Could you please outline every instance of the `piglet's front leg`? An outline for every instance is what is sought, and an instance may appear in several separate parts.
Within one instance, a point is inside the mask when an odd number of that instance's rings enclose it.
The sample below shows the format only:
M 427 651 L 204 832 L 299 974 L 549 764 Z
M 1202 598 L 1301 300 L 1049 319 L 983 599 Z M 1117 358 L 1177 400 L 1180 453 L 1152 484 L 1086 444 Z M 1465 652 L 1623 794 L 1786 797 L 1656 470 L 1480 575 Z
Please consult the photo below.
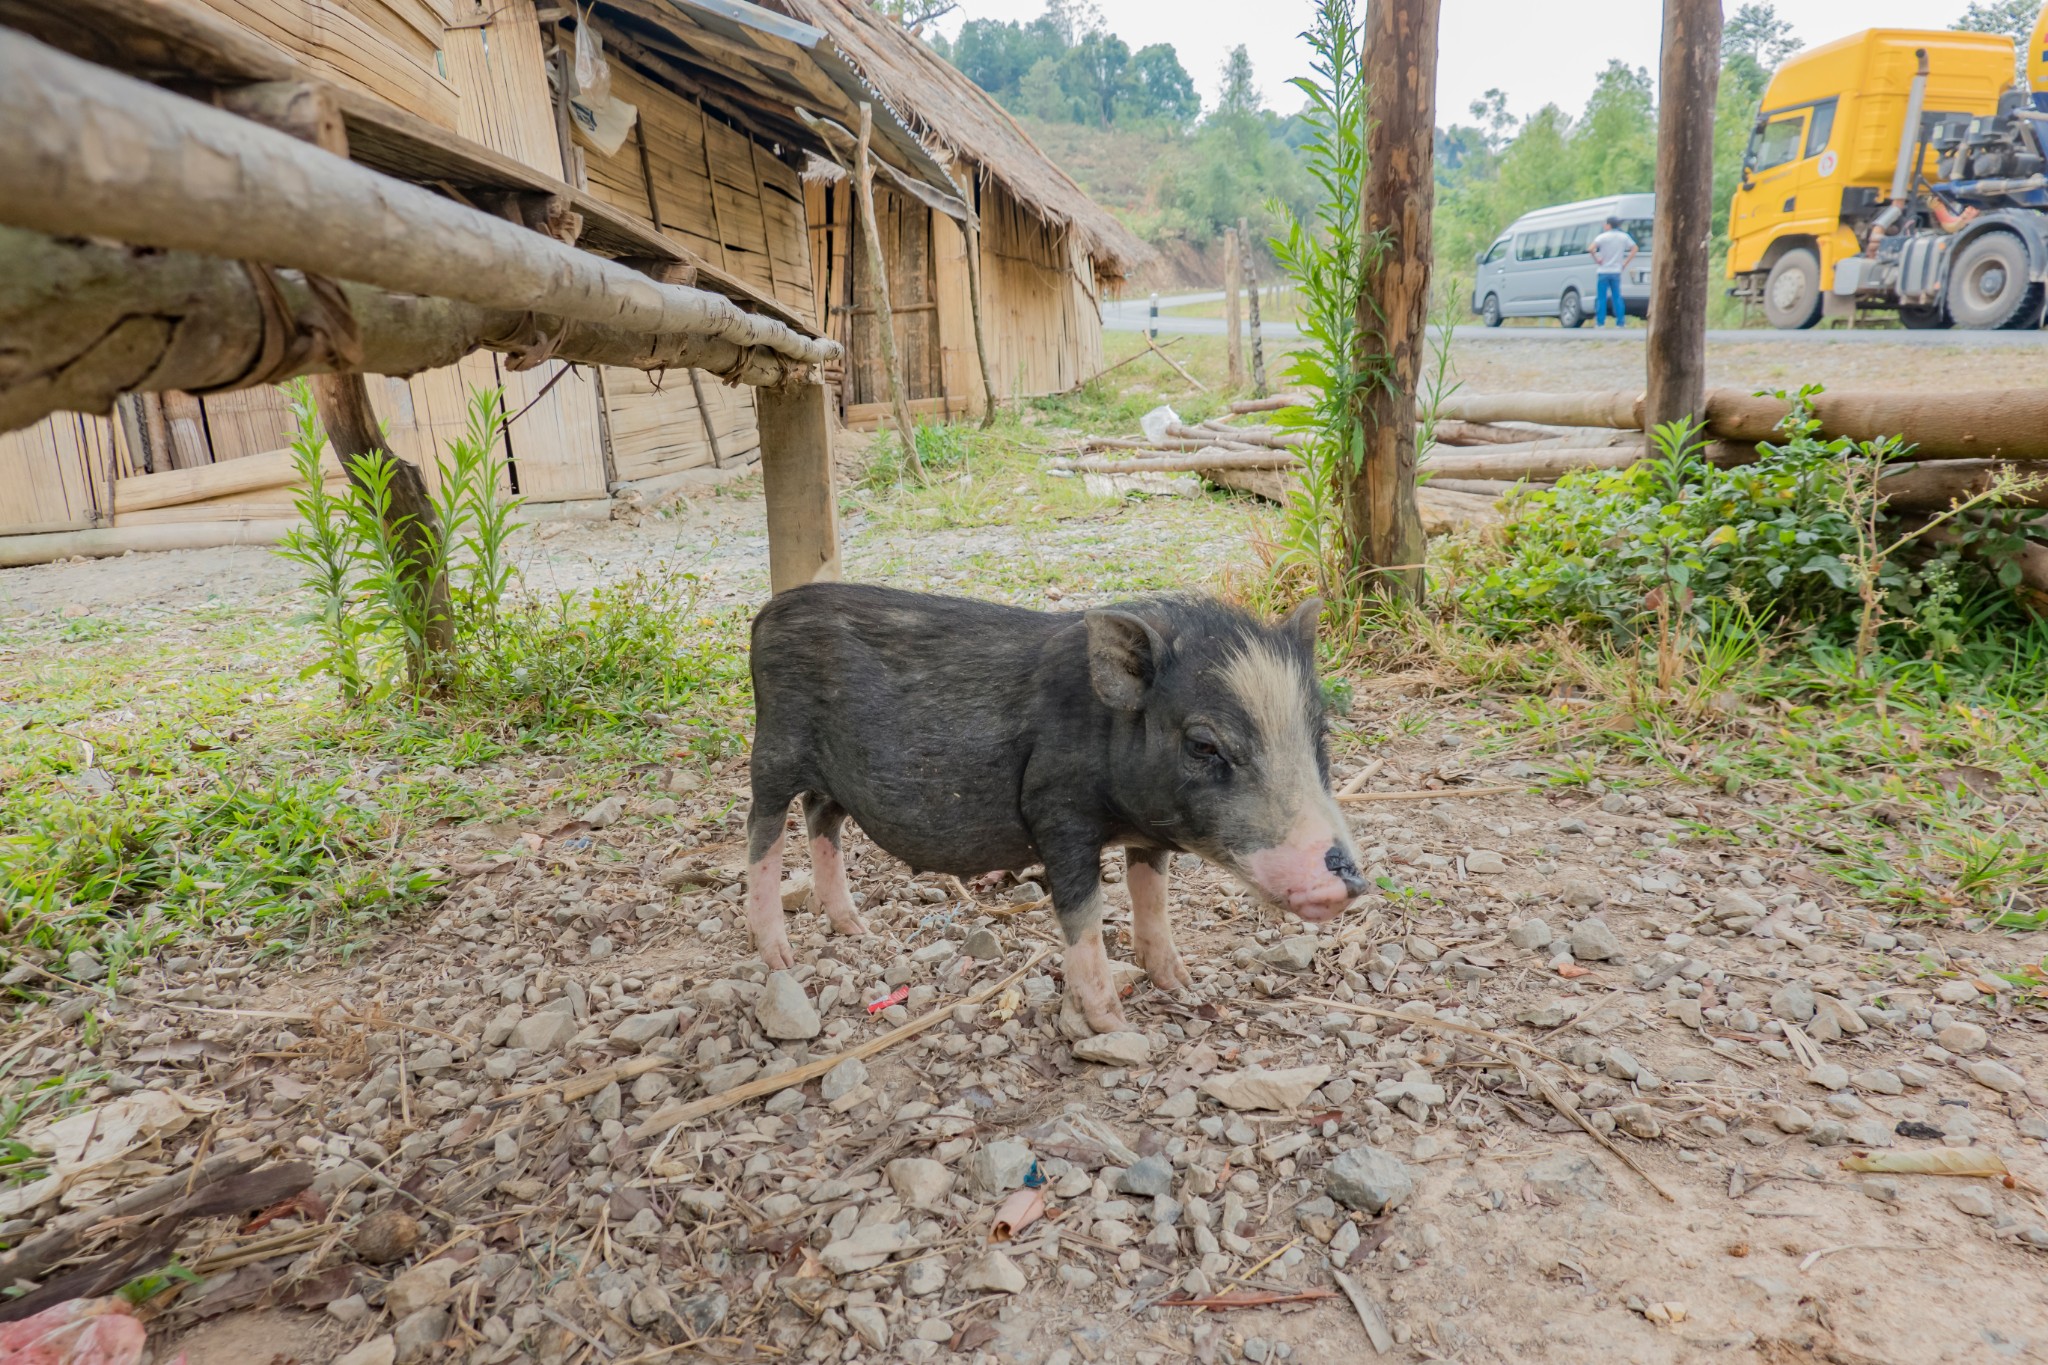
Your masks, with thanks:
M 1193 981 L 1174 944 L 1167 909 L 1171 853 L 1133 848 L 1127 850 L 1127 886 L 1133 910 L 1133 941 L 1135 958 L 1157 988 L 1170 993 L 1192 988 Z
M 1048 855 L 1047 870 L 1056 912 L 1065 941 L 1064 972 L 1068 987 L 1089 1026 L 1098 1033 L 1123 1032 L 1131 1028 L 1117 999 L 1102 933 L 1103 900 L 1099 878 L 1099 852 L 1083 849 L 1083 856 L 1064 860 L 1064 868 Z

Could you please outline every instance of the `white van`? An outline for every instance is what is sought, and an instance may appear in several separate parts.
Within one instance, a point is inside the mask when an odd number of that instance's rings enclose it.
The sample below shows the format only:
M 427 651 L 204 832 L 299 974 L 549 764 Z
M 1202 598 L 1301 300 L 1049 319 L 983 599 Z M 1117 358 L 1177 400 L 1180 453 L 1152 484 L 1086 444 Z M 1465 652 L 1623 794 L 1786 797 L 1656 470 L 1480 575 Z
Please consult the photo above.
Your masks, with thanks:
M 1555 317 L 1563 327 L 1577 328 L 1593 316 L 1596 284 L 1590 245 L 1611 216 L 1620 218 L 1622 229 L 1637 241 L 1640 251 L 1623 274 L 1622 294 L 1625 311 L 1634 317 L 1648 317 L 1654 194 L 1626 194 L 1536 210 L 1517 219 L 1478 259 L 1471 309 L 1493 328 L 1509 317 Z

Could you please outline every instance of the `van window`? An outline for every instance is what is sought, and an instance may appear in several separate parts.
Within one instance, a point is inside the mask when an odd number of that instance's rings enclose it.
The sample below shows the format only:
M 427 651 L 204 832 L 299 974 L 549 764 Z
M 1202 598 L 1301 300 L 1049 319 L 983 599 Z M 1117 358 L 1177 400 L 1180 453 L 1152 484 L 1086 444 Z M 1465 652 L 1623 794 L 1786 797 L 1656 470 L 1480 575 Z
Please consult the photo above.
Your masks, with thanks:
M 1624 219 L 1621 225 L 1621 230 L 1628 234 L 1638 245 L 1639 250 L 1646 252 L 1650 250 L 1653 237 L 1653 220 L 1646 218 Z
M 1793 114 L 1772 120 L 1764 126 L 1757 140 L 1753 170 L 1765 171 L 1790 163 L 1799 157 L 1806 121 L 1806 111 L 1802 110 Z
M 1482 264 L 1490 264 L 1500 260 L 1506 253 L 1510 244 L 1510 239 L 1503 238 L 1492 245 L 1483 258 Z
M 1829 98 L 1816 104 L 1813 109 L 1811 121 L 1804 147 L 1804 157 L 1809 158 L 1817 156 L 1825 150 L 1830 138 L 1838 101 L 1836 98 Z
M 1541 259 L 1541 233 L 1525 233 L 1515 239 L 1515 256 L 1518 261 L 1528 262 Z
M 1591 242 L 1597 231 L 1597 224 L 1580 224 L 1568 230 L 1560 255 L 1570 256 L 1587 254 Z

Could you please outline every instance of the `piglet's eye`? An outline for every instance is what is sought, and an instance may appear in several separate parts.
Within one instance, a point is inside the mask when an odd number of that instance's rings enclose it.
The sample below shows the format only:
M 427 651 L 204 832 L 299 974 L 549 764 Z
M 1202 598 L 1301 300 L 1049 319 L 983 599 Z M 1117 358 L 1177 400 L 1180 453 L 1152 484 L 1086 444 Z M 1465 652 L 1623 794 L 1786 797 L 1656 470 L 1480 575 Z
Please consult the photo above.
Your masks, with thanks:
M 1221 752 L 1212 735 L 1205 731 L 1191 731 L 1184 738 L 1184 747 L 1189 756 L 1202 761 L 1213 761 L 1221 758 Z

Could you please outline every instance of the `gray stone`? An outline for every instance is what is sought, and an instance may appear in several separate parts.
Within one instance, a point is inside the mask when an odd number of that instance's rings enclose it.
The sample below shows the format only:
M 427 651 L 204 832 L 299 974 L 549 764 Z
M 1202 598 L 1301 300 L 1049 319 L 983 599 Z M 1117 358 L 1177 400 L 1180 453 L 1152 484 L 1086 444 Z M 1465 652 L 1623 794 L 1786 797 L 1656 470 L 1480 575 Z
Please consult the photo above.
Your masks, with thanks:
M 1606 1049 L 1604 1057 L 1604 1066 L 1607 1073 L 1625 1080 L 1635 1081 L 1642 1073 L 1642 1069 L 1638 1061 L 1625 1049 L 1617 1046 Z
M 835 1102 L 867 1082 L 868 1071 L 863 1061 L 856 1057 L 849 1057 L 834 1066 L 821 1078 L 820 1087 L 821 1098 L 828 1104 Z
M 1278 943 L 1264 950 L 1258 955 L 1259 961 L 1274 968 L 1292 973 L 1302 973 L 1311 969 L 1320 941 L 1312 935 L 1294 935 L 1283 939 Z
M 485 1027 L 482 1037 L 485 1047 L 503 1047 L 523 1017 L 523 1010 L 517 1003 L 511 1003 L 501 1007 Z
M 1567 879 L 1558 886 L 1558 896 L 1567 906 L 1588 907 L 1599 905 L 1605 902 L 1606 894 L 1597 882 L 1585 879 Z
M 398 1322 L 393 1330 L 394 1365 L 405 1365 L 430 1359 L 448 1334 L 450 1326 L 450 1313 L 446 1307 L 438 1305 L 417 1310 Z
M 699 1293 L 674 1301 L 674 1311 L 679 1321 L 690 1337 L 701 1338 L 715 1334 L 724 1324 L 731 1310 L 727 1294 L 722 1287 L 714 1286 Z
M 934 1207 L 952 1190 L 956 1177 L 948 1167 L 938 1161 L 925 1158 L 900 1158 L 888 1162 L 886 1169 L 886 1178 L 891 1188 L 905 1204 L 914 1207 Z
M 1330 1066 L 1319 1064 L 1311 1066 L 1270 1071 L 1257 1067 L 1213 1075 L 1202 1081 L 1201 1090 L 1228 1107 L 1235 1109 L 1284 1111 L 1296 1106 L 1332 1075 Z
M 369 1340 L 335 1358 L 331 1365 L 393 1365 L 396 1358 L 396 1343 L 391 1335 L 383 1334 Z
M 1980 1185 L 1972 1184 L 1948 1190 L 1948 1197 L 1952 1205 L 1960 1212 L 1970 1217 L 1987 1218 L 1993 1217 L 1996 1211 L 1995 1204 L 1988 1190 Z
M 1895 1072 L 1885 1068 L 1875 1067 L 1859 1071 L 1853 1075 L 1852 1082 L 1859 1089 L 1875 1093 L 1894 1095 L 1903 1094 L 1904 1084 Z
M 1619 939 L 1603 920 L 1589 918 L 1581 921 L 1573 927 L 1570 942 L 1573 956 L 1582 961 L 1609 961 L 1623 957 L 1623 949 Z
M 1126 1066 L 1138 1066 L 1148 1061 L 1151 1053 L 1151 1044 L 1146 1035 L 1133 1031 L 1121 1031 L 1105 1034 L 1096 1034 L 1076 1041 L 1072 1048 L 1074 1056 L 1081 1060 L 1100 1064 Z
M 621 1047 L 643 1048 L 646 1044 L 674 1035 L 680 1019 L 680 1010 L 670 1009 L 626 1016 L 609 1034 L 610 1042 Z
M 723 1093 L 753 1078 L 761 1069 L 760 1062 L 752 1058 L 744 1058 L 737 1061 L 708 1068 L 699 1075 L 707 1096 Z
M 968 1178 L 977 1191 L 988 1196 L 998 1195 L 1022 1186 L 1036 1159 L 1026 1143 L 1011 1139 L 1003 1139 L 983 1145 L 968 1156 L 963 1164 Z
M 1549 925 L 1541 919 L 1527 919 L 1509 931 L 1508 940 L 1515 947 L 1527 950 L 1534 950 L 1546 947 L 1553 940 L 1553 933 Z
M 1987 1059 L 1980 1059 L 1963 1064 L 1962 1071 L 1977 1083 L 2000 1093 L 2016 1093 L 2025 1089 L 2025 1080 L 2020 1074 L 1998 1062 Z
M 766 1035 L 776 1040 L 806 1040 L 816 1037 L 822 1029 L 822 1020 L 798 981 L 787 971 L 778 971 L 770 974 L 762 995 L 755 1008 L 756 1017 Z
M 512 1049 L 526 1049 L 538 1053 L 553 1053 L 565 1046 L 578 1032 L 578 1027 L 572 1014 L 564 1011 L 544 1010 L 520 1020 L 512 1030 L 507 1040 L 507 1046 Z
M 1607 1177 L 1590 1158 L 1577 1152 L 1561 1151 L 1535 1162 L 1525 1172 L 1524 1179 L 1535 1194 L 1546 1202 L 1555 1203 L 1572 1197 L 1594 1200 L 1603 1199 L 1608 1189 Z
M 1768 915 L 1769 908 L 1745 890 L 1734 887 L 1719 888 L 1714 894 L 1716 918 L 1724 920 L 1739 918 L 1761 919 Z
M 905 1294 L 911 1297 L 923 1297 L 938 1293 L 944 1289 L 949 1275 L 944 1261 L 937 1259 L 911 1261 L 904 1269 L 902 1283 Z
M 600 1124 L 621 1118 L 623 1110 L 623 1093 L 618 1081 L 611 1081 L 590 1100 L 589 1113 L 593 1122 Z
M 960 1277 L 960 1286 L 970 1292 L 1015 1294 L 1024 1291 L 1027 1283 L 1024 1273 L 1000 1250 L 991 1248 L 965 1266 Z
M 1951 1053 L 1966 1055 L 1981 1052 L 1988 1046 L 1988 1034 L 1982 1026 L 1965 1021 L 1956 1021 L 1941 1029 L 1935 1035 L 1935 1042 Z
M 1849 1074 L 1846 1068 L 1834 1062 L 1822 1062 L 1809 1071 L 1807 1078 L 1811 1083 L 1831 1091 L 1842 1090 L 1849 1085 Z
M 983 961 L 995 960 L 1001 957 L 1003 950 L 1001 941 L 992 929 L 982 927 L 971 931 L 960 950 L 968 957 Z
M 1806 982 L 1796 980 L 1787 983 L 1771 996 L 1770 1007 L 1773 1015 L 1782 1020 L 1799 1023 L 1803 1023 L 1813 1018 L 1817 1009 L 1813 990 Z
M 880 1351 L 886 1350 L 890 1337 L 888 1321 L 881 1309 L 872 1304 L 847 1305 L 842 1314 L 857 1337 L 872 1350 Z
M 1572 1015 L 1563 1001 L 1554 1001 L 1524 1009 L 1516 1014 L 1517 1022 L 1539 1029 L 1549 1029 L 1562 1026 Z
M 625 814 L 626 802 L 624 796 L 614 795 L 600 801 L 585 811 L 579 818 L 581 822 L 594 829 L 604 829 L 614 824 Z
M 1415 1187 L 1414 1174 L 1405 1162 L 1392 1154 L 1367 1145 L 1361 1145 L 1340 1154 L 1325 1167 L 1325 1187 L 1334 1198 L 1348 1206 L 1376 1215 L 1389 1208 L 1397 1207 L 1412 1195 Z
M 1814 1127 L 1814 1120 L 1811 1114 L 1799 1106 L 1787 1103 L 1779 1103 L 1764 1106 L 1764 1114 L 1780 1131 L 1790 1134 L 1805 1133 Z
M 1900 1198 L 1900 1189 L 1898 1180 L 1884 1177 L 1867 1177 L 1858 1184 L 1861 1192 L 1871 1198 L 1885 1204 L 1897 1204 Z
M 1171 1163 L 1164 1156 L 1154 1155 L 1145 1157 L 1126 1170 L 1118 1183 L 1118 1188 L 1125 1193 L 1148 1197 L 1167 1195 L 1171 1193 L 1173 1173 Z
M 393 1318 L 401 1321 L 422 1310 L 439 1305 L 450 1298 L 452 1277 L 459 1267 L 455 1262 L 444 1259 L 436 1259 L 408 1268 L 393 1279 L 386 1291 L 385 1306 Z
M 1473 875 L 1491 876 L 1506 872 L 1507 864 L 1499 852 L 1487 849 L 1470 849 L 1466 854 L 1466 870 Z
M 820 1260 L 826 1270 L 833 1275 L 843 1275 L 872 1269 L 882 1264 L 892 1255 L 911 1247 L 912 1241 L 902 1224 L 876 1224 L 858 1229 L 849 1235 L 829 1242 L 820 1254 Z

